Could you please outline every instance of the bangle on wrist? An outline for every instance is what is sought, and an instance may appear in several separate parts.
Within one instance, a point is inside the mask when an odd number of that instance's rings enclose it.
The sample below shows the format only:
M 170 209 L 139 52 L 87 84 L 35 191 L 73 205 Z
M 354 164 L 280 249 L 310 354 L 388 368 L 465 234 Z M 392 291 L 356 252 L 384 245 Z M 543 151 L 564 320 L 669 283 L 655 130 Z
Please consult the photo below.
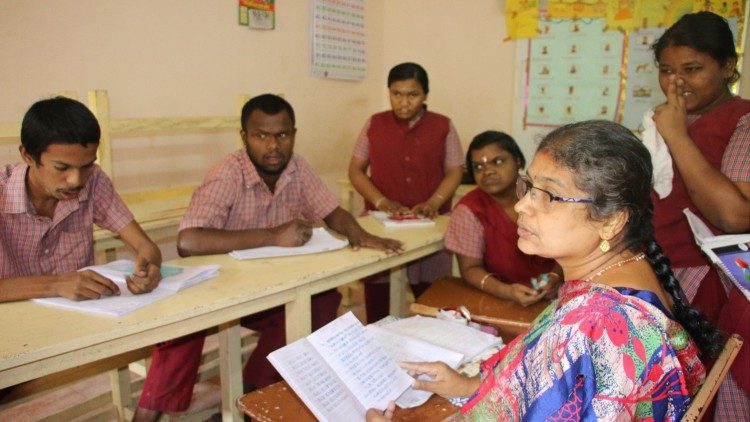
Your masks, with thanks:
M 442 194 L 435 192 L 434 195 L 435 196 L 441 200 L 444 201 L 446 199 Z
M 386 198 L 385 196 L 381 196 L 378 200 L 375 201 L 374 205 L 376 209 L 378 209 L 380 204 Z
M 489 277 L 494 275 L 493 273 L 489 273 L 488 271 L 488 273 L 484 275 L 481 279 L 479 283 L 479 287 L 481 291 L 484 291 L 484 285 L 486 281 Z

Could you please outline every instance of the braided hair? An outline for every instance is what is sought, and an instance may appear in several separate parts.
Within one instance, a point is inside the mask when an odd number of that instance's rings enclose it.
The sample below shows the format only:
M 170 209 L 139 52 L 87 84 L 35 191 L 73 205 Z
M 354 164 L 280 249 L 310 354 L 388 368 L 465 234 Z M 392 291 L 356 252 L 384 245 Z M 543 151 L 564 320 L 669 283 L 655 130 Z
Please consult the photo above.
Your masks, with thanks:
M 547 152 L 557 164 L 572 170 L 576 187 L 587 193 L 594 201 L 586 206 L 590 219 L 600 222 L 619 211 L 627 211 L 628 218 L 621 241 L 628 250 L 635 252 L 644 251 L 663 289 L 672 297 L 674 304 L 672 311 L 675 318 L 688 332 L 705 355 L 713 356 L 720 350 L 722 342 L 718 330 L 699 311 L 690 305 L 671 269 L 669 260 L 663 253 L 654 236 L 653 215 L 653 204 L 651 200 L 651 186 L 653 169 L 649 152 L 637 138 L 626 128 L 614 122 L 601 120 L 592 120 L 565 125 L 551 132 L 541 142 L 537 150 Z

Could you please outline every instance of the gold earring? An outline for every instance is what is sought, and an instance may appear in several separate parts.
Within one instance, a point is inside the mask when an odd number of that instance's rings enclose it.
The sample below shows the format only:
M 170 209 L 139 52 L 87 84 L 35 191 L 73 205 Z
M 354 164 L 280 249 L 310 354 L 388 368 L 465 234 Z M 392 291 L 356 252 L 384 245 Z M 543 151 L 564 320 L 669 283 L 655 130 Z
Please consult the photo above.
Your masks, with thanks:
M 603 239 L 602 240 L 599 245 L 599 249 L 603 252 L 605 253 L 610 250 L 610 245 L 608 241 L 609 240 Z

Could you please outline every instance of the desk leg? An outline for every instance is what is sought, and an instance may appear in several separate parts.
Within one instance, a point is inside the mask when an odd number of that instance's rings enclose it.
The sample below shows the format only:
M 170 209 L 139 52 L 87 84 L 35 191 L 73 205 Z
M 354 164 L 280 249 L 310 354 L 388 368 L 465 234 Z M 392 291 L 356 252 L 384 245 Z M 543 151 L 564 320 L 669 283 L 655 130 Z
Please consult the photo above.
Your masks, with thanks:
M 244 420 L 242 415 L 239 411 L 235 404 L 235 400 L 243 394 L 242 370 L 241 337 L 239 320 L 234 320 L 219 326 L 218 336 L 219 340 L 219 357 L 221 388 L 221 409 L 223 421 L 240 421 Z
M 311 315 L 311 295 L 309 291 L 301 287 L 297 292 L 297 298 L 293 301 L 286 304 L 285 307 L 286 343 L 289 344 L 297 340 L 305 337 L 311 333 L 312 326 Z
M 392 269 L 390 275 L 390 301 L 389 305 L 390 309 L 390 314 L 394 316 L 401 317 L 406 316 L 406 311 L 407 307 L 406 300 L 406 291 L 408 280 L 407 274 L 405 266 L 399 266 L 399 267 Z
M 113 403 L 117 410 L 119 415 L 119 420 L 130 420 L 132 417 L 132 398 L 131 379 L 128 365 L 123 367 L 109 371 L 112 396 Z

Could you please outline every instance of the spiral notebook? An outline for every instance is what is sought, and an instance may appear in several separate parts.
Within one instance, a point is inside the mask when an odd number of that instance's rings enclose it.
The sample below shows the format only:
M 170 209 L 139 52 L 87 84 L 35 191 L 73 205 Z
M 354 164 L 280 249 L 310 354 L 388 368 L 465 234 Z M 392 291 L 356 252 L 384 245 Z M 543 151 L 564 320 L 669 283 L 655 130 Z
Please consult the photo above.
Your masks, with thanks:
M 686 207 L 683 211 L 687 218 L 697 244 L 703 251 L 732 281 L 745 296 L 750 301 L 750 233 L 715 236 L 704 222 Z

